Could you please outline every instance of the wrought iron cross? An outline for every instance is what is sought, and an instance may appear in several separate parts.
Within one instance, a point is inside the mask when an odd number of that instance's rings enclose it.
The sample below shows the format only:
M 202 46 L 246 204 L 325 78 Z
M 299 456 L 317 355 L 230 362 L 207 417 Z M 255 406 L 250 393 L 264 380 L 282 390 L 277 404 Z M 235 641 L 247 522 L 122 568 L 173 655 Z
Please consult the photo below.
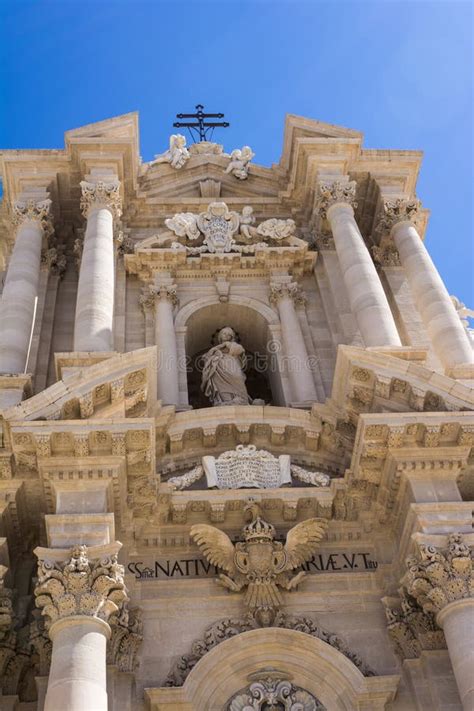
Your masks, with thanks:
M 197 119 L 193 122 L 176 122 L 172 125 L 177 128 L 188 128 L 190 134 L 193 141 L 196 142 L 197 135 L 199 142 L 206 141 L 212 138 L 215 127 L 229 127 L 229 122 L 209 122 L 204 119 L 215 118 L 220 119 L 224 118 L 224 113 L 204 113 L 204 106 L 199 103 L 196 107 L 196 114 L 188 114 L 180 113 L 175 116 L 179 119 Z

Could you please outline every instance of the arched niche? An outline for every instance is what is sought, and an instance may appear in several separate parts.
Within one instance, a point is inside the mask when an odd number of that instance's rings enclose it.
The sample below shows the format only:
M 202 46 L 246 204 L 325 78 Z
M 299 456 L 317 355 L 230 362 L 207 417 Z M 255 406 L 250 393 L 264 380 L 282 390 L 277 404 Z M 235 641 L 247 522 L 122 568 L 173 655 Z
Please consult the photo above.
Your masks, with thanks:
M 385 676 L 365 677 L 348 658 L 323 641 L 298 631 L 279 628 L 265 628 L 242 633 L 217 645 L 202 658 L 191 671 L 182 687 L 145 689 L 150 711 L 203 711 L 224 711 L 235 694 L 248 685 L 248 680 L 261 670 L 271 668 L 287 675 L 295 686 L 304 689 L 314 696 L 330 711 L 382 711 L 394 697 L 399 683 L 399 676 Z
M 176 314 L 175 325 L 179 364 L 179 377 L 180 401 L 182 405 L 189 405 L 188 388 L 188 366 L 195 355 L 208 350 L 211 346 L 213 336 L 217 329 L 229 324 L 239 335 L 241 342 L 248 353 L 264 356 L 259 361 L 259 369 L 265 363 L 263 371 L 268 381 L 274 405 L 285 405 L 290 402 L 289 385 L 282 366 L 281 330 L 278 316 L 270 307 L 255 299 L 239 296 L 230 296 L 227 302 L 221 302 L 216 296 L 198 299 L 187 304 Z

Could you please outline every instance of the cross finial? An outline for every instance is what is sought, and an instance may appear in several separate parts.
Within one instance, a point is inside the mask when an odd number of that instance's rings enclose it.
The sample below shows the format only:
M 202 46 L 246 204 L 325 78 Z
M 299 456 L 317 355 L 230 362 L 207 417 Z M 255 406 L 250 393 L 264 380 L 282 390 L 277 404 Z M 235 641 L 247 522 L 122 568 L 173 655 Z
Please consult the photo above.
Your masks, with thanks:
M 175 116 L 179 119 L 195 119 L 195 122 L 183 122 L 179 121 L 172 124 L 176 128 L 186 127 L 189 131 L 192 139 L 195 143 L 197 135 L 200 142 L 211 139 L 215 128 L 220 127 L 227 128 L 230 124 L 227 122 L 209 122 L 204 119 L 215 118 L 220 119 L 224 118 L 224 113 L 204 113 L 204 106 L 200 104 L 195 106 L 197 112 L 193 114 L 188 114 L 180 113 Z

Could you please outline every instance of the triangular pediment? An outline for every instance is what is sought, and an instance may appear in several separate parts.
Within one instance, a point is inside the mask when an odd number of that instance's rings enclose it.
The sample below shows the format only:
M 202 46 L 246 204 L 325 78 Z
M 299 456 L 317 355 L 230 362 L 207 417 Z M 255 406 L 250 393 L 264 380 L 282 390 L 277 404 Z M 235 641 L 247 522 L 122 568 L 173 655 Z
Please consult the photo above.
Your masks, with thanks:
M 65 136 L 65 141 L 66 145 L 72 142 L 76 139 L 119 139 L 130 138 L 138 140 L 138 112 L 133 112 L 96 122 L 77 128 L 66 131 Z

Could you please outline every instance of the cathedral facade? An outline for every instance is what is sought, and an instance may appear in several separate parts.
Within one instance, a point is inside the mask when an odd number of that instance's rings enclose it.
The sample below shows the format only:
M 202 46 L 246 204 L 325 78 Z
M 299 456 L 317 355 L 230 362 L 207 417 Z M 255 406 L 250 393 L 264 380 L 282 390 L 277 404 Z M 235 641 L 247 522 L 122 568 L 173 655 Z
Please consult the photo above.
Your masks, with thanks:
M 168 150 L 146 163 L 139 158 L 138 115 L 129 114 L 66 132 L 64 150 L 7 150 L 0 152 L 3 197 L 0 209 L 0 429 L 0 710 L 15 711 L 471 711 L 474 707 L 474 583 L 473 579 L 474 419 L 474 357 L 467 308 L 448 293 L 423 243 L 429 214 L 416 197 L 420 152 L 366 149 L 360 132 L 292 115 L 286 119 L 281 160 L 269 168 L 257 164 L 249 146 L 226 152 L 221 144 L 204 141 L 189 146 L 180 134 L 171 135 Z

